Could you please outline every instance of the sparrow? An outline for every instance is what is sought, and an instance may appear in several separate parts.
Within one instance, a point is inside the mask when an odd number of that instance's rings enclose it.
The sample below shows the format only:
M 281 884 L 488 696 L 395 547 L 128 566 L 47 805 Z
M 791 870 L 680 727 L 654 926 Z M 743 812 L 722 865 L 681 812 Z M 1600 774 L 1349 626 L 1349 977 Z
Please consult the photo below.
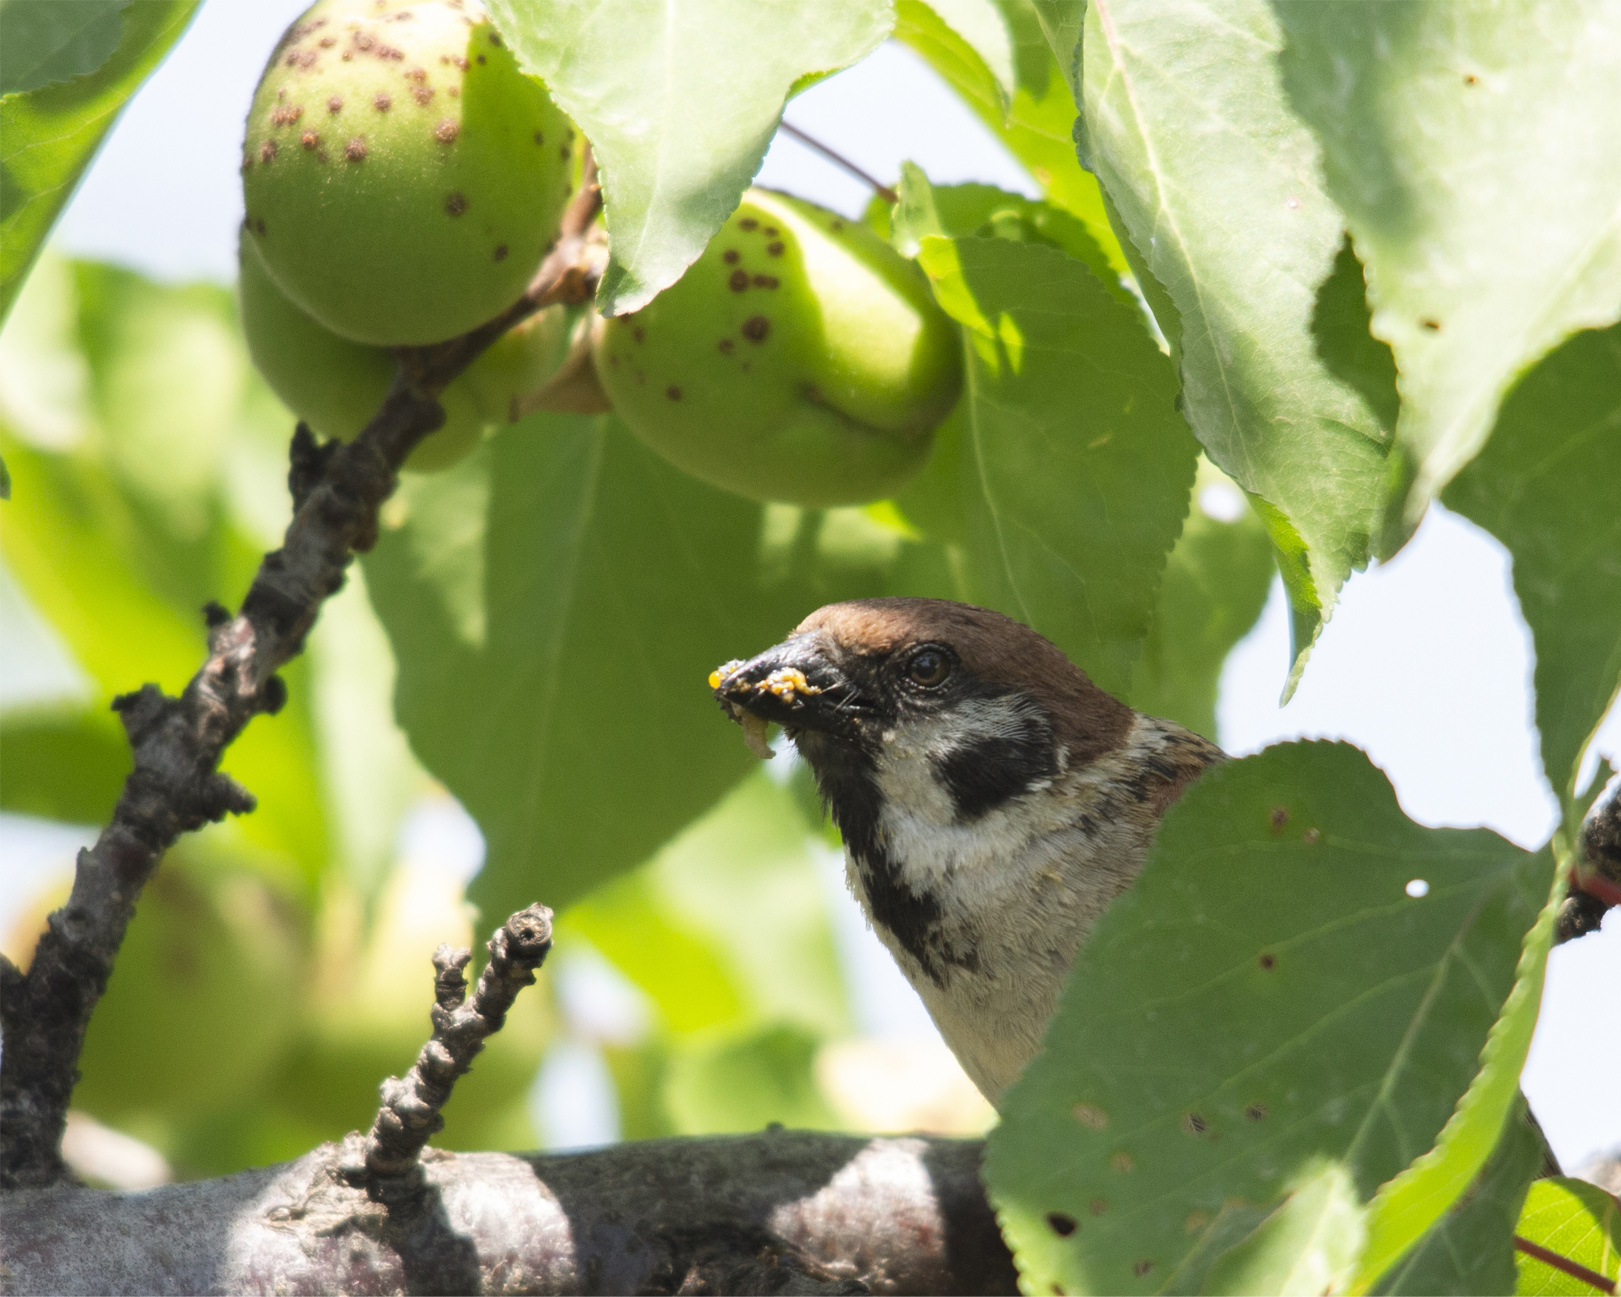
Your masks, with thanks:
M 780 724 L 810 768 L 845 844 L 847 882 L 873 929 L 920 995 L 941 1034 L 979 1090 L 995 1105 L 1037 1049 L 1069 969 L 1102 911 L 1138 875 L 1162 814 L 1205 768 L 1225 757 L 1213 743 L 1171 721 L 1141 714 L 1098 687 L 1052 643 L 1028 627 L 992 610 L 936 599 L 882 597 L 827 605 L 808 616 L 785 641 L 745 661 L 729 661 L 709 676 L 713 693 L 759 755 L 772 754 L 763 737 L 769 724 Z

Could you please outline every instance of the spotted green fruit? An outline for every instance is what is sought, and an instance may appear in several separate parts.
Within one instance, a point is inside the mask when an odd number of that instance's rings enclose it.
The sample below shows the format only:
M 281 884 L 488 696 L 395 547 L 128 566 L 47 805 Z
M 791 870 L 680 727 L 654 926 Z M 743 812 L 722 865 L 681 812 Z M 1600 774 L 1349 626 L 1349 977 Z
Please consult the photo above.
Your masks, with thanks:
M 323 438 L 347 441 L 357 435 L 379 408 L 391 384 L 396 366 L 389 350 L 344 339 L 304 314 L 277 289 L 252 245 L 244 238 L 239 248 L 239 294 L 244 334 L 252 361 L 281 401 Z M 447 422 L 420 444 L 404 465 L 412 471 L 433 471 L 458 461 L 478 443 L 486 419 L 465 375 L 449 385 L 440 398 Z
M 321 0 L 288 29 L 261 78 L 247 121 L 242 166 L 247 229 L 273 280 L 296 305 L 331 330 L 352 340 L 379 345 L 429 344 L 458 335 L 496 315 L 519 296 L 554 236 L 570 187 L 572 130 L 539 83 L 525 76 L 473 0 Z
M 656 452 L 697 477 L 751 498 L 821 506 L 869 501 L 888 495 L 920 468 L 930 449 L 933 428 L 951 411 L 961 387 L 959 331 L 938 308 L 918 270 L 865 227 L 804 201 L 755 188 L 684 277 L 639 312 L 605 321 L 593 355 L 601 383 L 623 421 Z

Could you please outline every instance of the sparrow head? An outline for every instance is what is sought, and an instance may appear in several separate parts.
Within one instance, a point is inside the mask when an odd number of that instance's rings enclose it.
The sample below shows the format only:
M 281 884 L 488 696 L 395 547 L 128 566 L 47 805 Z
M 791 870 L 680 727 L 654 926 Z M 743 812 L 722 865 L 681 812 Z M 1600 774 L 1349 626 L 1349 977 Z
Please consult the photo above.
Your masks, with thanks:
M 717 697 L 760 752 L 767 723 L 781 723 L 810 764 L 846 835 L 856 780 L 888 784 L 888 797 L 916 798 L 917 810 L 947 822 L 969 822 L 1120 745 L 1130 727 L 1134 713 L 1093 684 L 1057 647 L 1025 625 L 986 609 L 931 598 L 865 599 L 826 606 L 807 617 L 786 641 L 747 661 L 728 662 L 710 678 Z M 900 777 L 910 767 L 917 780 Z

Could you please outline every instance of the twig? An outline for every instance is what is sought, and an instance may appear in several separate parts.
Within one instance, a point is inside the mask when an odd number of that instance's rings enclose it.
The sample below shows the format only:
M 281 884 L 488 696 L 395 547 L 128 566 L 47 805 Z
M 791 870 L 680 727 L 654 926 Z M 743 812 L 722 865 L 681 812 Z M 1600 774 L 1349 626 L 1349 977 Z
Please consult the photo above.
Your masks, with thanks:
M 782 130 L 867 184 L 886 202 L 892 205 L 899 201 L 899 196 L 897 192 L 879 181 L 869 173 L 850 160 L 784 119 L 779 123 Z
M 434 953 L 436 1003 L 431 1011 L 433 1033 L 404 1079 L 389 1077 L 381 1086 L 382 1103 L 365 1143 L 364 1172 L 374 1197 L 387 1202 L 408 1194 L 420 1186 L 420 1154 L 430 1137 L 444 1127 L 442 1112 L 457 1079 L 468 1071 L 488 1036 L 499 1030 L 519 991 L 533 982 L 552 945 L 552 911 L 538 903 L 512 915 L 487 944 L 491 959 L 482 972 L 471 1003 L 466 1003 L 464 970 L 471 958 L 471 950 L 442 945 Z
M 525 294 L 497 319 L 462 337 L 431 347 L 399 350 L 396 378 L 380 409 L 352 443 L 320 446 L 302 423 L 292 439 L 289 481 L 295 512 L 280 549 L 266 555 L 236 618 L 212 603 L 207 610 L 208 658 L 177 699 L 151 684 L 115 700 L 133 749 L 134 765 L 109 824 L 92 847 L 80 852 L 69 902 L 51 915 L 26 975 L 8 961 L 0 962 L 0 1019 L 6 1045 L 0 1060 L 0 1189 L 49 1184 L 69 1177 L 59 1149 L 87 1025 L 106 984 L 139 895 L 166 850 L 182 833 L 254 808 L 254 797 L 217 769 L 223 752 L 255 715 L 278 711 L 287 694 L 275 672 L 300 651 L 325 599 L 342 587 L 349 561 L 376 541 L 378 509 L 395 489 L 398 469 L 412 449 L 445 421 L 436 395 L 511 324 L 556 301 L 585 301 L 601 268 L 600 248 L 589 236 L 601 198 L 589 155 L 584 183 L 565 214 L 558 239 Z
M 1525 1239 L 1516 1234 L 1512 1239 L 1515 1249 L 1532 1257 L 1555 1269 L 1612 1297 L 1621 1291 L 1615 1283 L 1605 1276 L 1545 1247 Z

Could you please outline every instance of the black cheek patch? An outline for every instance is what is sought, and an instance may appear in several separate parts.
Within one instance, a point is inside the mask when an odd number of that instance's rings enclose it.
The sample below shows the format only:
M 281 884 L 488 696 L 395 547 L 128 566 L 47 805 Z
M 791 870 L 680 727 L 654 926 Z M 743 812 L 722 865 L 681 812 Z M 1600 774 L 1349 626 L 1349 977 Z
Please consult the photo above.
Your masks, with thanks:
M 1058 769 L 1051 729 L 1032 716 L 1017 735 L 985 737 L 933 761 L 935 771 L 953 799 L 958 821 L 972 821 L 1028 790 L 1033 783 L 1056 776 Z

